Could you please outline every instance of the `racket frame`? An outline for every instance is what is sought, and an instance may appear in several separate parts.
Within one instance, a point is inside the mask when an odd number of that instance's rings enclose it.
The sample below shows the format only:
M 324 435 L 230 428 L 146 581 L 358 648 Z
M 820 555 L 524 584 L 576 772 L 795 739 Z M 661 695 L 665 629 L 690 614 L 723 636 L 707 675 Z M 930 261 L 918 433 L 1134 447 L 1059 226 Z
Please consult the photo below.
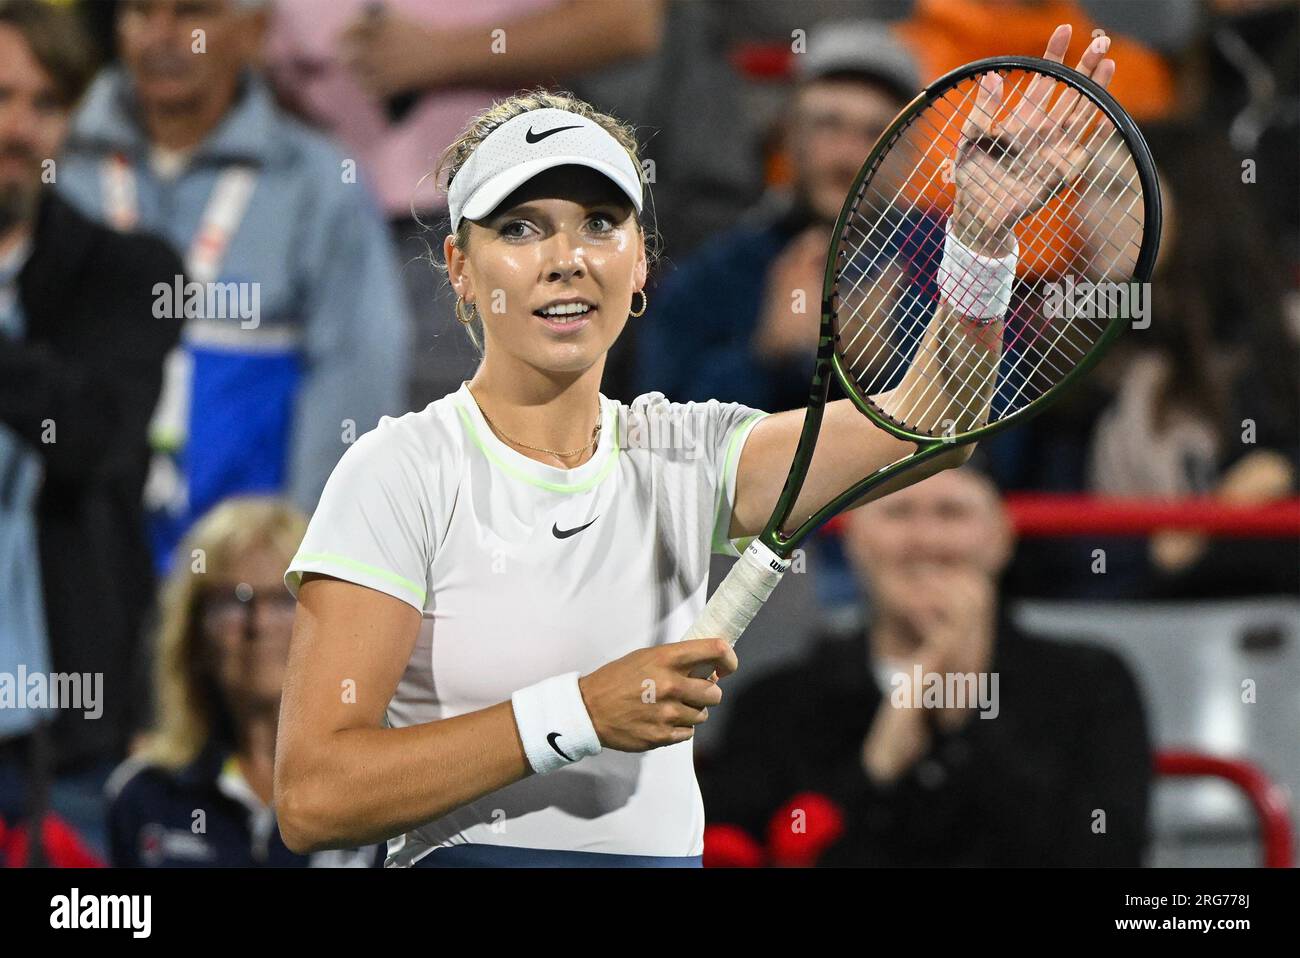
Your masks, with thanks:
M 840 241 L 849 218 L 855 213 L 865 185 L 900 134 L 920 112 L 962 81 L 987 72 L 1034 71 L 1075 87 L 1091 99 L 1122 136 L 1134 162 L 1143 194 L 1143 237 L 1130 282 L 1147 282 L 1155 266 L 1163 220 L 1158 182 L 1150 150 L 1135 122 L 1110 94 L 1093 80 L 1062 64 L 1036 57 L 1007 56 L 982 59 L 959 67 L 932 82 L 901 110 L 877 141 L 856 176 L 837 219 L 827 260 L 821 305 L 822 312 L 815 366 L 803 425 L 791 467 L 774 511 L 757 539 L 783 559 L 788 559 L 797 544 L 835 515 L 846 509 L 875 487 L 950 450 L 991 436 L 1031 414 L 1037 415 L 1054 402 L 1097 363 L 1130 320 L 1118 315 L 1113 317 L 1086 355 L 1053 387 L 1007 417 L 967 433 L 938 438 L 913 432 L 889 420 L 871 405 L 835 350 L 838 335 L 834 329 L 836 288 L 841 256 Z M 915 443 L 918 451 L 877 470 L 827 502 L 787 535 L 780 529 L 797 500 L 813 457 L 833 375 L 851 402 L 876 425 L 897 438 Z

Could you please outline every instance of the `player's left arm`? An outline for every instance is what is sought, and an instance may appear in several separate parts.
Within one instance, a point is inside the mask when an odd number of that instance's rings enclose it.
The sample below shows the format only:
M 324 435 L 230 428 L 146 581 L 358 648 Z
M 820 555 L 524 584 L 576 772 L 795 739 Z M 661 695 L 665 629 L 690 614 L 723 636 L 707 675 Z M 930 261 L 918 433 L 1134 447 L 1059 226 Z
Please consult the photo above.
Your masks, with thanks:
M 861 479 L 913 453 L 915 446 L 880 429 L 846 398 L 826 404 L 814 456 L 792 515 L 798 522 Z M 729 535 L 733 540 L 759 534 L 770 517 L 781 493 L 802 432 L 805 410 L 799 409 L 769 415 L 755 425 L 745 443 L 737 467 L 735 498 Z M 883 495 L 965 461 L 973 447 L 959 446 L 924 463 L 874 490 L 862 502 Z

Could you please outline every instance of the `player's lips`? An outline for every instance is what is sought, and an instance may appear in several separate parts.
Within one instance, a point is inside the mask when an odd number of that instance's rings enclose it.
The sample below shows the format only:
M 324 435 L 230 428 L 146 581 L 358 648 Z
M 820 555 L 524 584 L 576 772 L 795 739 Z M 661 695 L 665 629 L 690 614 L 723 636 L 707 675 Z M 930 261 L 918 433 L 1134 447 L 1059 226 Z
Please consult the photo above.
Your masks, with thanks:
M 590 301 L 580 297 L 568 297 L 552 301 L 534 311 L 534 315 L 544 322 L 547 327 L 558 332 L 572 332 L 582 328 L 589 324 L 597 309 L 596 305 Z

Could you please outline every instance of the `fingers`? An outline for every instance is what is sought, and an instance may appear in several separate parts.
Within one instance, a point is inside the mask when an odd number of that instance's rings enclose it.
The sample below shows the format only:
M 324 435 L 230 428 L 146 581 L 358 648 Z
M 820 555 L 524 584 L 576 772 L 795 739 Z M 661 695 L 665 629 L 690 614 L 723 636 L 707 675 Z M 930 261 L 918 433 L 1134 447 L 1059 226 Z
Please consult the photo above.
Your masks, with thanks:
M 738 667 L 738 659 L 730 643 L 723 638 L 707 638 L 683 641 L 674 644 L 669 666 L 675 670 L 688 673 L 694 666 L 707 663 L 713 666 L 721 679 L 735 672 Z
M 703 709 L 720 704 L 722 700 L 722 690 L 721 686 L 707 679 L 686 678 L 677 690 L 676 698 L 681 702 L 696 709 Z
M 995 118 L 1002 103 L 1003 84 L 1002 77 L 996 73 L 987 73 L 980 76 L 974 107 L 963 124 L 962 135 L 966 140 L 974 140 L 986 135 L 993 135 Z
M 1070 43 L 1073 27 L 1069 24 L 1061 24 L 1056 27 L 1049 39 L 1043 58 L 1059 63 L 1063 62 Z
M 1001 104 L 1003 84 L 1002 77 L 996 73 L 987 73 L 980 77 L 980 86 L 975 105 L 975 115 L 981 128 L 986 131 L 991 131 L 996 116 Z
M 1096 38 L 1088 45 L 1075 69 L 1084 75 L 1090 77 L 1100 64 L 1110 45 L 1110 37 L 1103 35 Z M 1058 100 L 1051 114 L 1054 122 L 1063 123 L 1070 119 L 1081 97 L 1080 93 L 1072 87 L 1068 87 Z M 1086 105 L 1092 105 L 1085 100 Z
M 1085 49 L 1075 69 L 1087 76 L 1091 76 L 1110 47 L 1111 39 L 1104 34 L 1094 38 Z
M 693 727 L 705 723 L 708 718 L 707 708 L 696 708 L 680 703 L 672 703 L 667 706 L 669 713 L 668 724 L 673 727 Z
M 1080 96 L 1078 105 L 1065 123 L 1064 134 L 1071 142 L 1080 143 L 1090 123 L 1098 114 L 1096 106 L 1089 98 Z M 1115 61 L 1110 59 L 1102 59 L 1092 74 L 1092 79 L 1104 89 L 1108 86 L 1115 73 L 1116 67 Z
M 1114 75 L 1116 68 L 1116 64 L 1114 60 L 1108 58 L 1102 60 L 1093 74 L 1092 78 L 1097 84 L 1103 88 L 1107 88 Z
M 1034 116 L 1039 116 L 1046 109 L 1046 102 L 1054 88 L 1054 82 L 1043 74 L 1036 74 L 1028 87 L 1022 100 L 1027 109 L 1026 121 Z M 1061 64 L 1067 51 L 1072 34 L 1072 28 L 1069 23 L 1057 26 L 1050 38 L 1044 53 L 1044 58 Z

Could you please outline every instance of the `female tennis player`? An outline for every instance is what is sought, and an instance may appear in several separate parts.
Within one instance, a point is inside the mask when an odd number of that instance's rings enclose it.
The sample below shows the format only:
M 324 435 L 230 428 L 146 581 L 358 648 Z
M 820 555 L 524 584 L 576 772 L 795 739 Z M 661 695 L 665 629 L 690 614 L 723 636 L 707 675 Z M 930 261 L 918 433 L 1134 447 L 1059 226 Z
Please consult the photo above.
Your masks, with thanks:
M 803 409 L 772 414 L 725 402 L 675 403 L 654 392 L 623 405 L 599 394 L 607 354 L 629 319 L 646 311 L 647 243 L 641 224 L 644 196 L 636 143 L 630 129 L 571 96 L 534 91 L 504 100 L 476 118 L 443 157 L 452 230 L 443 250 L 461 321 L 481 328 L 484 358 L 470 382 L 421 411 L 383 420 L 348 450 L 332 475 L 285 581 L 299 602 L 282 707 L 275 770 L 275 803 L 285 844 L 299 852 L 389 840 L 388 865 L 700 865 L 705 815 L 693 772 L 691 737 L 723 695 L 717 681 L 689 677 L 701 665 L 725 678 L 738 664 L 724 639 L 680 640 L 705 605 L 710 552 L 738 555 L 736 543 L 757 534 L 775 505 L 802 426 Z M 912 444 L 890 437 L 843 400 L 827 406 L 819 449 L 794 511 L 804 516 L 852 482 L 911 453 Z M 995 211 L 975 209 L 958 226 L 963 256 L 1005 257 L 1014 240 Z M 1105 85 L 1114 69 L 1101 42 L 1089 46 L 1077 69 Z M 956 464 L 970 454 L 964 446 L 898 480 L 894 489 Z M 1054 33 L 1045 56 L 1061 62 L 1071 35 L 1067 26 Z M 980 94 L 995 108 L 1001 89 L 991 80 Z

